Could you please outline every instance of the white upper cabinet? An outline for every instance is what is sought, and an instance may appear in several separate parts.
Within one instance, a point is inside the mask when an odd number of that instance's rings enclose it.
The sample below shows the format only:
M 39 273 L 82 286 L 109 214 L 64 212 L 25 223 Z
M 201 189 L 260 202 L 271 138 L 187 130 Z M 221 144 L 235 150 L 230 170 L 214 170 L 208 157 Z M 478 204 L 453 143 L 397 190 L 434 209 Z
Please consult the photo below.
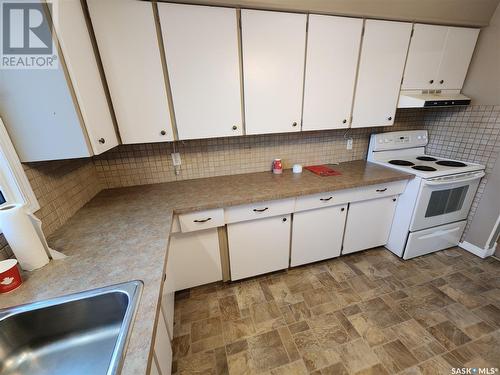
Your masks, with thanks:
M 58 63 L 57 69 L 16 69 L 0 70 L 0 113 L 21 161 L 29 162 L 87 157 L 101 153 L 117 145 L 118 141 L 109 107 L 80 2 L 76 0 L 57 1 L 53 6 L 57 11 L 52 16 L 54 23 Z
M 477 39 L 479 33 L 479 29 L 419 24 L 415 23 L 404 74 L 402 89 L 461 89 L 463 85 Z
M 133 0 L 87 0 L 88 6 L 113 104 L 120 133 L 123 143 L 136 143 L 170 141 L 173 137 L 166 88 L 153 12 L 152 3 Z
M 447 35 L 442 58 L 439 67 L 437 76 L 439 89 L 461 89 L 463 86 L 480 30 L 476 29 L 456 27 L 448 27 Z
M 179 139 L 190 139 L 242 135 L 241 91 L 239 63 L 237 14 L 236 9 L 163 3 L 159 3 L 158 6 L 177 127 Z
M 351 128 L 378 126 L 388 126 L 393 124 L 409 42 L 412 27 L 411 23 L 372 20 L 366 20 L 361 52 L 353 110 Z
M 303 117 L 302 130 L 315 130 L 345 128 L 349 127 L 356 76 L 363 23 L 363 20 L 359 19 L 318 15 L 310 15 L 308 28 Z
M 245 120 L 246 134 L 256 134 L 290 132 L 300 131 L 306 35 L 306 15 L 268 11 L 242 10 L 241 15 L 244 86 Z
M 59 0 L 55 3 L 58 11 L 52 15 L 57 17 L 54 24 L 59 41 L 63 52 L 67 67 L 90 141 L 96 155 L 118 145 L 118 141 L 111 113 L 106 96 L 90 38 L 80 0 Z
M 447 27 L 421 24 L 415 24 L 409 48 L 402 86 L 402 89 L 434 89 L 438 87 L 437 71 L 442 54 L 446 38 L 447 31 Z

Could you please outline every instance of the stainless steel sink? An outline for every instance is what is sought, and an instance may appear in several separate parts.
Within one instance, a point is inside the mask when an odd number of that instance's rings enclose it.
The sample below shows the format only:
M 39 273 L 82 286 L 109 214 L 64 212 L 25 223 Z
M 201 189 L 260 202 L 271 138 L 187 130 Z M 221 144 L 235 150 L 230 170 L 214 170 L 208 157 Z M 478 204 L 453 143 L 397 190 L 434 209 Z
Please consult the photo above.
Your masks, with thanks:
M 140 280 L 124 283 L 47 300 L 0 310 L 0 375 L 35 374 L 40 375 L 75 374 L 116 374 L 120 371 L 129 334 L 131 329 L 142 291 L 143 284 Z

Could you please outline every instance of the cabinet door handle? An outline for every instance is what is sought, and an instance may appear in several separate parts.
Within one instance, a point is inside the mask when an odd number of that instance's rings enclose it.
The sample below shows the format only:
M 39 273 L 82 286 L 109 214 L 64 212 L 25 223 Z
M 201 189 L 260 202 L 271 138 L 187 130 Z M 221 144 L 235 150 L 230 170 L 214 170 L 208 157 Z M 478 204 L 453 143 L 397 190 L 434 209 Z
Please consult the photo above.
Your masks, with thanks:
M 329 198 L 320 198 L 320 201 L 329 201 L 334 197 L 330 196 Z
M 269 207 L 266 207 L 262 209 L 253 209 L 254 212 L 263 212 L 269 209 L 267 208 Z
M 209 217 L 205 219 L 198 219 L 192 220 L 196 223 L 204 223 L 212 219 L 213 218 Z
M 160 133 L 162 136 L 166 135 L 166 131 L 165 130 L 161 130 Z
M 103 138 L 101 138 L 97 141 L 101 144 L 105 144 L 105 139 Z
M 388 189 L 386 188 L 382 189 L 376 189 L 376 192 L 384 192 Z

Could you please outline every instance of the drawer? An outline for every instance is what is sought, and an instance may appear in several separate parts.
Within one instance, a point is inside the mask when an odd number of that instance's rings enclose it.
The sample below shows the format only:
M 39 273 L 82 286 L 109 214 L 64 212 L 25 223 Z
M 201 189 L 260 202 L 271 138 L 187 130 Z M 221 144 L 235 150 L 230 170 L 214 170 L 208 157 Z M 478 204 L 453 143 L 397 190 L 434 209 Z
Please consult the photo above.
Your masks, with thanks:
M 291 213 L 293 212 L 295 204 L 295 197 L 287 199 L 255 203 L 230 207 L 224 210 L 224 214 L 226 223 L 231 223 L 252 220 L 262 218 L 269 217 Z
M 340 204 L 348 203 L 352 201 L 356 198 L 357 190 L 355 189 L 348 189 L 331 192 L 328 192 L 311 195 L 303 196 L 296 199 L 295 211 L 298 212 L 313 209 L 324 207 L 333 206 Z
M 398 195 L 403 193 L 407 184 L 407 180 L 400 180 L 402 181 L 391 182 L 383 184 L 378 184 L 361 187 L 357 189 L 356 197 L 351 201 L 359 201 L 372 199 L 376 198 L 389 196 Z
M 180 227 L 182 232 L 188 232 L 200 230 L 222 226 L 224 226 L 224 211 L 221 207 L 216 209 L 213 209 L 194 212 L 178 215 Z

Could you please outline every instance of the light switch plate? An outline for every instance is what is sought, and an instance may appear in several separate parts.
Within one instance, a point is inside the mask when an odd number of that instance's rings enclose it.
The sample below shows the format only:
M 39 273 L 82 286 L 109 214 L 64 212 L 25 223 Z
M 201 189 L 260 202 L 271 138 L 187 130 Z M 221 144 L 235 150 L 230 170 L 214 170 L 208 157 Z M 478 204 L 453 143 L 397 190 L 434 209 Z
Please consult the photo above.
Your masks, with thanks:
M 353 140 L 352 138 L 348 138 L 347 140 L 347 144 L 346 146 L 347 150 L 352 150 L 353 144 Z
M 171 155 L 174 167 L 175 166 L 180 166 L 181 164 L 181 158 L 180 153 L 176 152 L 177 153 L 172 153 Z

